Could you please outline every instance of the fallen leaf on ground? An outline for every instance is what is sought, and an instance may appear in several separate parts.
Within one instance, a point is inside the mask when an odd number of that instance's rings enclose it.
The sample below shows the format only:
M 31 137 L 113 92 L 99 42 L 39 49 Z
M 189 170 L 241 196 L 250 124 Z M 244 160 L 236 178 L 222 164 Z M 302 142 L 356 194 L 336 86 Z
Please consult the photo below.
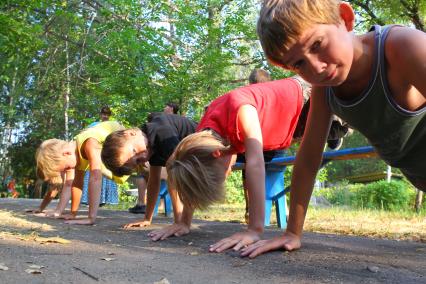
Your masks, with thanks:
M 194 256 L 199 255 L 199 252 L 193 251 L 194 252 L 191 252 L 188 254 Z
M 29 274 L 42 274 L 42 271 L 34 269 L 26 269 L 25 272 Z
M 42 243 L 52 243 L 67 244 L 71 243 L 71 241 L 58 237 L 37 237 L 36 236 L 35 241 Z
M 101 260 L 109 261 L 113 261 L 117 259 L 113 258 L 101 258 Z
M 6 271 L 10 269 L 8 267 L 3 264 L 5 263 L 0 263 L 0 270 L 5 271 Z
M 164 278 L 159 281 L 157 282 L 152 283 L 155 284 L 170 284 L 170 283 L 167 278 Z
M 371 272 L 376 273 L 379 271 L 379 267 L 375 266 L 368 266 L 367 269 L 368 270 Z
M 107 255 L 114 255 L 116 254 L 112 252 L 108 252 Z
M 36 269 L 36 270 L 44 268 L 44 266 L 42 266 L 33 264 L 28 266 L 30 267 L 28 268 L 32 269 Z

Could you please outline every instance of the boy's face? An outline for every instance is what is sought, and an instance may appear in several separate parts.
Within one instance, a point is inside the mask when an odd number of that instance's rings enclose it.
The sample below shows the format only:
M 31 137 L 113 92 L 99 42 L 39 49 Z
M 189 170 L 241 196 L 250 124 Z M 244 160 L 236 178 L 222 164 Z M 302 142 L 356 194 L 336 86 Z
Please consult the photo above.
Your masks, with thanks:
M 317 24 L 306 30 L 302 33 L 298 41 L 292 45 L 283 58 L 284 67 L 297 73 L 304 79 L 313 85 L 320 86 L 337 86 L 343 83 L 347 78 L 352 65 L 353 57 L 353 45 L 351 33 L 347 31 L 346 26 L 342 23 L 338 25 L 326 24 Z
M 173 108 L 167 105 L 166 105 L 163 110 L 164 113 L 169 114 L 173 114 L 174 112 L 173 113 Z
M 110 115 L 104 113 L 100 113 L 100 117 L 101 121 L 108 121 L 110 116 Z
M 129 129 L 125 131 L 125 133 L 127 140 L 124 145 L 121 151 L 120 158 L 119 158 L 121 162 L 131 168 L 135 168 L 139 165 L 146 163 L 149 159 L 149 152 L 147 148 L 147 143 L 148 145 L 147 139 L 140 130 Z

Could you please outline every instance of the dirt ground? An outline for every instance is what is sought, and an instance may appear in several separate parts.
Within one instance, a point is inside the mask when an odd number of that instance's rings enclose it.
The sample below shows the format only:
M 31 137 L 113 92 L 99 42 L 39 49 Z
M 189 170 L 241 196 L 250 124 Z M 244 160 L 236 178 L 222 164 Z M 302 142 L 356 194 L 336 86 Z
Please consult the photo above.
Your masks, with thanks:
M 242 229 L 241 224 L 195 220 L 190 234 L 180 238 L 174 238 L 161 242 L 152 242 L 146 237 L 147 232 L 155 228 L 159 228 L 171 222 L 171 218 L 159 217 L 154 219 L 155 226 L 149 228 L 127 231 L 121 229 L 122 224 L 142 218 L 142 216 L 120 211 L 100 210 L 98 224 L 94 226 L 72 226 L 64 224 L 62 220 L 48 219 L 22 213 L 27 208 L 36 208 L 41 200 L 15 199 L 0 199 L 0 271 L 0 283 L 197 283 L 405 283 L 426 283 L 426 243 L 372 239 L 357 237 L 307 233 L 304 237 L 302 249 L 291 253 L 279 251 L 263 255 L 255 259 L 240 258 L 234 253 L 213 254 L 208 252 L 208 246 L 218 240 Z M 40 237 L 59 237 L 71 242 L 67 244 L 59 243 L 44 243 Z M 281 233 L 277 228 L 268 228 L 265 233 L 265 237 L 270 237 Z M 39 274 L 30 274 L 25 271 L 33 267 L 43 273 Z M 30 265 L 44 266 L 39 268 Z M 9 270 L 1 270 L 5 266 Z

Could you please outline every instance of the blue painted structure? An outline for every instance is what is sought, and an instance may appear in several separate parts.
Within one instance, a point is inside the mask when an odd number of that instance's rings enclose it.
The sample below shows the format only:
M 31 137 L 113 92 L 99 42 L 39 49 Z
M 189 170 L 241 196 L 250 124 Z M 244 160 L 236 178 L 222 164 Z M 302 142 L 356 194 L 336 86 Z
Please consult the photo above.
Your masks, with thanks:
M 164 205 L 165 215 L 168 216 L 172 213 L 173 208 L 172 207 L 171 199 L 167 189 L 167 184 L 166 180 L 161 180 L 160 186 L 160 190 L 159 194 L 155 207 L 154 212 L 154 216 L 157 216 L 158 214 L 158 209 L 161 199 L 163 199 L 164 203 Z
M 264 222 L 265 226 L 270 225 L 270 218 L 273 204 L 275 205 L 277 222 L 278 227 L 283 228 L 287 228 L 287 206 L 285 196 L 290 190 L 290 187 L 285 188 L 284 179 L 284 172 L 286 167 L 294 164 L 295 156 L 273 158 L 270 162 L 265 163 L 266 172 L 265 173 L 265 218 Z M 377 157 L 377 154 L 372 146 L 367 146 L 365 147 L 351 148 L 335 151 L 324 152 L 321 167 L 333 160 L 344 160 L 366 158 Z M 156 216 L 158 212 L 158 207 L 162 198 L 164 201 L 166 216 L 169 216 L 172 210 L 171 200 L 167 190 L 167 184 L 165 180 L 161 180 L 160 193 L 155 207 L 154 214 Z M 233 170 L 240 170 L 244 168 L 244 163 L 237 163 L 233 166 Z
M 287 213 L 285 195 L 290 191 L 289 187 L 285 188 L 284 181 L 284 172 L 286 167 L 295 163 L 295 156 L 288 156 L 286 157 L 280 157 L 274 158 L 269 162 L 265 163 L 266 170 L 265 175 L 265 218 L 264 222 L 265 226 L 270 225 L 270 217 L 273 203 L 275 205 L 277 222 L 278 227 L 283 228 L 287 228 Z M 351 148 L 335 151 L 324 152 L 321 167 L 333 160 L 347 160 L 352 159 L 376 157 L 378 155 L 370 145 L 365 147 Z M 235 170 L 240 170 L 244 167 L 244 163 L 236 163 L 233 168 Z

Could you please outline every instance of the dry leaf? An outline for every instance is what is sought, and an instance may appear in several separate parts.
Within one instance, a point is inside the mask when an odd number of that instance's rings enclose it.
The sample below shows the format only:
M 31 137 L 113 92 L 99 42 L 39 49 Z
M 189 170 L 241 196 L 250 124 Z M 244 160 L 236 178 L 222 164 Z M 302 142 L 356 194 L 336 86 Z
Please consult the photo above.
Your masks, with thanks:
M 170 283 L 167 278 L 164 278 L 159 281 L 157 282 L 152 283 L 155 284 L 170 284 Z
M 191 252 L 188 254 L 194 256 L 199 255 L 199 252 L 193 251 L 194 252 Z
M 114 255 L 116 254 L 112 252 L 108 252 L 107 255 Z
M 0 263 L 0 270 L 5 271 L 6 271 L 10 269 L 8 267 L 3 264 L 5 263 Z
M 44 268 L 44 266 L 41 266 L 33 264 L 28 266 L 30 267 L 28 268 L 32 269 L 36 269 L 36 270 Z
M 101 258 L 101 260 L 109 261 L 113 261 L 117 259 L 113 258 Z
M 35 241 L 42 243 L 52 243 L 67 244 L 71 243 L 71 241 L 58 237 L 37 237 L 36 236 Z
M 42 271 L 34 269 L 26 269 L 25 272 L 29 274 L 42 274 Z

